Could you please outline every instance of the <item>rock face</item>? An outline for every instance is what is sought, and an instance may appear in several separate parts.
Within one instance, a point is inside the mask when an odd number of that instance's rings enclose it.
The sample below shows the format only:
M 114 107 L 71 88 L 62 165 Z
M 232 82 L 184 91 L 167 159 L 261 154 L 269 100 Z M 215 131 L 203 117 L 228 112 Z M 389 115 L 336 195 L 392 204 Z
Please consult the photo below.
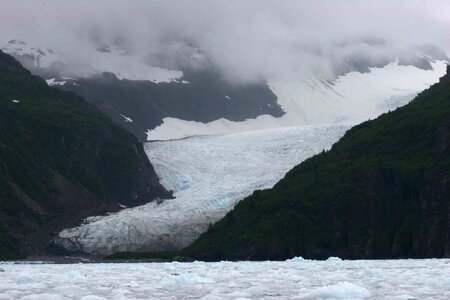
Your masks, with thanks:
M 10 56 L 0 52 L 0 258 L 14 257 L 19 255 L 43 252 L 53 234 L 64 228 L 76 225 L 85 217 L 117 210 L 122 206 L 134 206 L 143 204 L 158 198 L 168 198 L 172 195 L 162 187 L 139 141 L 126 131 L 118 126 L 77 95 L 48 87 L 45 81 L 32 75 Z
M 82 96 L 118 124 L 131 132 L 141 140 L 147 140 L 146 132 L 160 125 L 164 118 L 170 117 L 185 120 L 206 123 L 223 118 L 233 121 L 242 121 L 255 118 L 261 115 L 269 115 L 275 117 L 281 117 L 284 113 L 277 101 L 277 98 L 265 83 L 255 83 L 242 86 L 229 84 L 221 78 L 219 73 L 212 71 L 184 71 L 184 76 L 177 81 L 156 83 L 150 81 L 120 80 L 113 74 L 105 73 L 101 75 L 69 81 L 57 87 L 63 90 L 72 91 Z
M 89 72 L 74 73 L 80 66 L 73 66 L 64 55 L 50 49 L 28 45 L 25 41 L 15 39 L 0 48 L 5 52 L 10 54 L 35 75 L 47 79 L 48 84 L 66 91 L 71 91 L 83 97 L 115 122 L 143 141 L 147 140 L 146 132 L 162 124 L 164 119 L 168 117 L 205 123 L 223 118 L 232 121 L 238 122 L 264 115 L 269 115 L 276 118 L 283 116 L 284 112 L 277 102 L 277 98 L 264 80 L 255 83 L 237 84 L 228 82 L 213 64 L 203 70 L 192 68 L 173 70 L 150 66 L 143 61 L 136 61 L 136 57 L 116 45 L 98 47 L 95 54 L 98 60 L 110 62 L 97 70 L 94 62 Z M 117 67 L 127 65 L 132 72 L 123 73 L 123 69 Z
M 226 217 L 216 224 L 196 242 L 184 251 L 185 255 L 206 259 L 283 259 L 295 256 L 302 256 L 306 258 L 325 258 L 332 256 L 347 258 L 450 257 L 450 67 L 440 82 L 420 94 L 408 105 L 352 128 L 345 135 L 331 150 L 318 155 L 298 165 L 271 189 L 256 192 L 238 204 Z

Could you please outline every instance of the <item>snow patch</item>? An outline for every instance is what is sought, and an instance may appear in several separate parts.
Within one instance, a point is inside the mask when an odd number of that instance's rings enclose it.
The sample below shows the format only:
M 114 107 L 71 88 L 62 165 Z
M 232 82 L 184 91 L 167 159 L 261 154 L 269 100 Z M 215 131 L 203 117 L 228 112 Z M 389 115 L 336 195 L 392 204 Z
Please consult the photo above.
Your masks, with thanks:
M 122 117 L 123 117 L 124 121 L 128 123 L 132 123 L 134 121 L 132 119 L 122 114 L 119 115 Z
M 52 79 L 47 79 L 46 81 L 49 86 L 59 85 L 61 86 L 65 84 L 66 82 L 66 81 L 54 78 L 50 78 Z

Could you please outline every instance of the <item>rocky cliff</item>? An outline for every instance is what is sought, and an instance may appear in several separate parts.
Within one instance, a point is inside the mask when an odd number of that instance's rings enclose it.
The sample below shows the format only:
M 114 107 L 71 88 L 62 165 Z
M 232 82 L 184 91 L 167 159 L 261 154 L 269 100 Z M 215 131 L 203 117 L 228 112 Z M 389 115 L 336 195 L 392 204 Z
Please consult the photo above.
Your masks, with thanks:
M 135 206 L 157 199 L 169 198 L 171 194 L 162 187 L 139 141 L 125 130 L 116 125 L 92 106 L 75 94 L 48 87 L 45 81 L 32 75 L 10 56 L 0 52 L 0 258 L 8 258 L 34 253 L 43 252 L 53 234 L 65 227 L 76 225 L 85 217 L 117 210 L 122 206 Z

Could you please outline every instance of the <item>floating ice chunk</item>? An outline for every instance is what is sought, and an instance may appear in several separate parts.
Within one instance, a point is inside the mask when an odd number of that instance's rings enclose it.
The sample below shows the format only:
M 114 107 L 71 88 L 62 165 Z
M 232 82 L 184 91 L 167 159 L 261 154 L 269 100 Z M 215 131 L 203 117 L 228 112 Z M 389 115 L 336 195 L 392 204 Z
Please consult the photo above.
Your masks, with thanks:
M 211 293 L 212 294 L 209 294 L 205 296 L 198 299 L 199 300 L 225 300 L 228 298 L 220 297 L 218 296 Z
M 75 286 L 71 285 L 73 286 L 66 286 L 56 287 L 54 290 L 56 293 L 68 296 L 73 296 L 80 297 L 88 295 L 92 294 L 91 293 L 91 292 L 85 289 Z
M 35 279 L 31 276 L 28 274 L 22 274 L 17 278 L 17 282 L 21 284 L 25 284 L 34 283 L 35 281 Z
M 341 282 L 336 284 L 328 286 L 321 287 L 309 293 L 306 298 L 344 298 L 346 299 L 351 298 L 359 298 L 370 297 L 371 293 L 367 289 L 348 282 Z
M 161 280 L 161 285 L 185 284 L 188 283 L 190 284 L 195 283 L 205 283 L 210 284 L 215 283 L 215 281 L 192 273 L 188 273 L 184 274 L 172 274 L 165 277 Z
M 305 259 L 302 257 L 295 257 L 291 259 L 288 259 L 285 261 L 290 262 L 305 262 L 310 261 L 312 260 Z
M 81 298 L 79 299 L 81 300 L 107 300 L 107 298 L 102 297 L 94 295 L 87 295 L 89 296 L 85 296 Z
M 72 280 L 82 279 L 84 278 L 81 274 L 80 272 L 73 270 L 72 270 L 68 272 L 68 278 Z
M 401 300 L 410 300 L 417 299 L 417 297 L 407 294 L 402 294 L 400 295 L 399 295 L 392 297 L 392 299 Z
M 44 294 L 34 294 L 30 295 L 20 298 L 22 300 L 59 300 L 70 299 L 60 295 L 43 293 Z M 94 300 L 93 298 L 92 300 Z
M 342 262 L 342 259 L 338 257 L 329 257 L 327 260 L 327 262 Z
M 188 84 L 191 82 L 184 80 L 182 80 L 181 83 L 184 84 Z
M 126 208 L 128 207 L 120 203 L 118 203 L 121 208 Z
M 235 292 L 228 293 L 226 294 L 227 298 L 232 299 L 250 299 L 254 296 L 251 293 L 239 291 L 233 291 Z

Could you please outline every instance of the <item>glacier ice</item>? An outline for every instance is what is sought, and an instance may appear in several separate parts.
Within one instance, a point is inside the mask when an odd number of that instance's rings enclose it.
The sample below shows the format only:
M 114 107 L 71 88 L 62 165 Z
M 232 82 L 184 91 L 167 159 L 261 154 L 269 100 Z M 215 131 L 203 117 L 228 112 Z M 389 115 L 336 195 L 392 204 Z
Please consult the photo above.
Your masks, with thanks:
M 406 104 L 420 92 L 439 80 L 446 72 L 447 61 L 434 61 L 432 70 L 424 70 L 411 66 L 401 66 L 396 61 L 381 68 L 370 68 L 370 72 L 366 73 L 352 72 L 340 77 L 332 84 L 319 78 L 312 77 L 308 78 L 300 77 L 287 80 L 269 79 L 268 83 L 285 113 L 282 117 L 278 118 L 267 115 L 261 115 L 254 119 L 249 119 L 242 122 L 235 122 L 223 118 L 207 123 L 182 120 L 170 117 L 164 118 L 163 123 L 154 129 L 147 132 L 148 140 L 162 140 L 173 139 L 202 134 L 221 134 L 279 127 L 321 124 L 356 124 Z
M 110 215 L 88 218 L 86 223 L 78 227 L 64 230 L 59 235 L 57 242 L 70 250 L 103 255 L 121 251 L 163 251 L 180 249 L 190 244 L 213 223 L 221 218 L 235 206 L 236 202 L 251 194 L 254 190 L 270 188 L 285 175 L 288 170 L 307 158 L 328 148 L 343 135 L 348 126 L 330 125 L 328 126 L 310 126 L 281 128 L 212 136 L 200 136 L 177 140 L 146 143 L 145 149 L 163 185 L 174 192 L 176 199 L 163 201 L 160 205 L 153 202 L 139 207 L 126 209 Z

